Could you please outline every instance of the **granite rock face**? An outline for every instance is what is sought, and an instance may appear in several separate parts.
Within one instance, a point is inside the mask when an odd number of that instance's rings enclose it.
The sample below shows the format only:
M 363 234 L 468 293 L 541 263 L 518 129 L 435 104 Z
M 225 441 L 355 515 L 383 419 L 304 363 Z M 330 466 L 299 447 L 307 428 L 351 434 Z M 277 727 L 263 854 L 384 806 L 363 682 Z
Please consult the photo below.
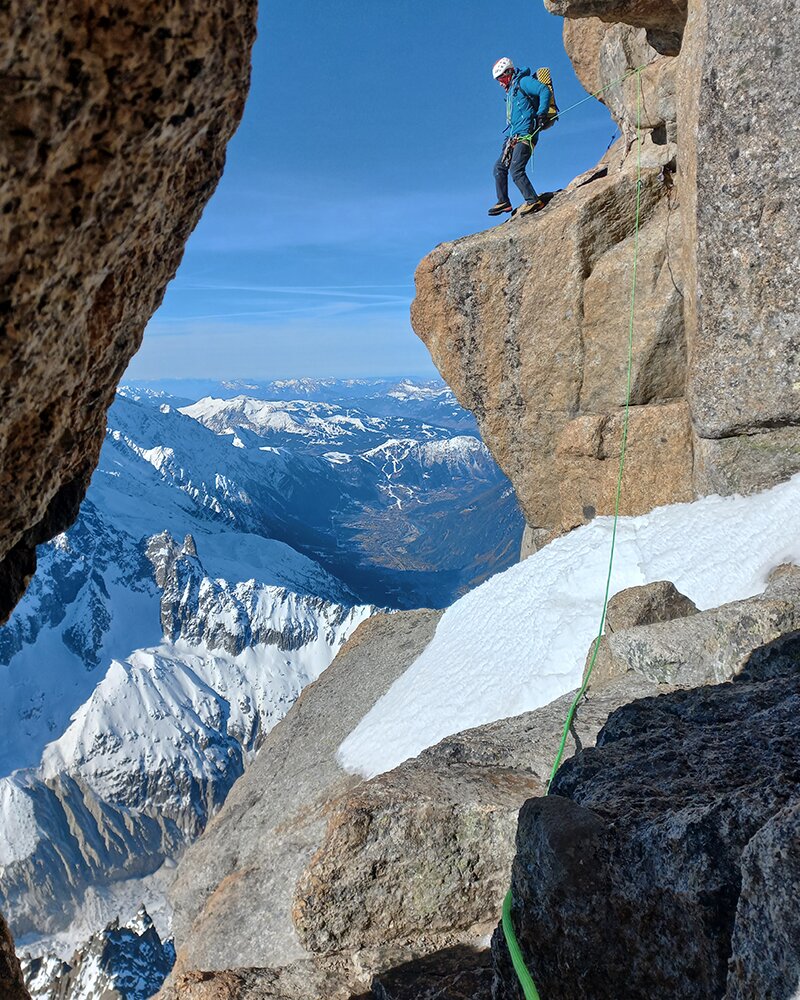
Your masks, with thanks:
M 676 148 L 675 59 L 661 54 L 649 42 L 644 28 L 586 18 L 565 27 L 565 44 L 582 83 L 591 91 L 600 91 L 624 135 L 593 169 L 556 194 L 535 220 L 516 220 L 436 249 L 418 266 L 411 322 L 461 403 L 476 414 L 484 440 L 516 488 L 534 546 L 613 509 L 625 394 L 636 193 L 636 157 L 631 147 L 638 134 L 642 141 L 641 220 L 630 421 L 623 513 L 634 514 L 693 497 L 691 420 L 685 397 L 686 366 L 681 261 L 682 226 L 674 175 Z M 628 74 L 644 65 L 640 116 L 637 77 Z M 555 128 L 541 142 L 556 142 Z
M 515 219 L 435 250 L 419 265 L 412 324 L 462 403 L 476 413 L 485 441 L 514 484 L 528 523 L 525 552 L 613 507 L 621 424 L 632 258 L 630 187 L 640 138 L 644 180 L 629 448 L 621 511 L 632 514 L 706 493 L 752 492 L 775 484 L 800 469 L 800 363 L 797 307 L 800 210 L 788 190 L 799 169 L 792 88 L 779 84 L 798 75 L 798 46 L 778 43 L 766 25 L 781 23 L 780 4 L 742 12 L 737 4 L 640 0 L 547 0 L 548 9 L 565 17 L 565 45 L 582 84 L 606 103 L 622 131 L 621 143 L 531 219 Z M 540 141 L 558 143 L 558 126 Z
M 800 786 L 800 643 L 794 637 L 794 669 L 776 677 L 762 662 L 751 667 L 748 680 L 643 699 L 612 714 L 596 744 L 561 767 L 548 797 L 530 800 L 521 811 L 512 881 L 517 938 L 542 996 L 591 1000 L 668 995 L 707 1000 L 711 997 L 791 996 L 797 984 L 800 955 L 792 928 L 797 924 L 791 901 L 800 890 L 795 857 Z M 518 1000 L 521 995 L 500 931 L 495 934 L 494 1000 Z M 773 900 L 766 890 L 773 882 L 777 890 Z
M 628 308 L 636 178 L 629 170 L 602 168 L 606 174 L 555 197 L 532 225 L 518 220 L 438 248 L 420 264 L 411 321 L 461 403 L 476 414 L 485 441 L 512 482 L 538 543 L 612 509 L 622 428 L 627 342 L 620 334 L 620 314 Z M 628 444 L 628 475 L 622 501 L 623 513 L 641 514 L 656 505 L 691 499 L 691 431 L 688 409 L 680 395 L 685 369 L 681 300 L 665 235 L 667 217 L 672 214 L 672 195 L 653 145 L 655 161 L 644 173 L 641 202 L 639 328 L 632 374 L 633 393 Z M 618 163 L 620 148 L 609 153 L 609 163 Z
M 800 918 L 797 905 L 797 892 L 800 885 L 800 803 L 794 803 L 778 813 L 760 829 L 744 850 L 742 857 L 742 884 L 736 912 L 729 969 L 727 1000 L 749 1000 L 754 997 L 778 997 L 800 984 Z
M 628 25 L 679 32 L 683 29 L 687 15 L 687 0 L 545 0 L 545 6 L 550 12 L 570 19 L 575 18 L 596 17 L 604 21 L 614 23 L 620 22 Z
M 745 8 L 731 0 L 706 4 L 692 0 L 681 59 L 681 81 L 678 89 L 681 172 L 684 177 L 685 260 L 689 357 L 687 393 L 698 443 L 698 489 L 702 492 L 751 490 L 764 487 L 800 468 L 800 321 L 797 304 L 800 293 L 800 206 L 792 193 L 800 167 L 800 125 L 794 112 L 794 88 L 784 84 L 800 75 L 800 54 L 793 38 L 780 39 L 774 28 L 788 16 L 785 5 L 775 0 Z
M 97 460 L 104 434 L 105 416 L 117 384 L 182 257 L 183 248 L 222 172 L 226 145 L 240 118 L 249 82 L 249 56 L 255 32 L 256 0 L 144 2 L 132 7 L 85 3 L 77 10 L 39 0 L 29 4 L 14 0 L 0 12 L 0 74 L 3 80 L 0 153 L 0 314 L 4 328 L 0 346 L 0 482 L 5 500 L 0 518 L 0 620 L 6 618 L 35 568 L 35 546 L 67 527 L 73 520 Z
M 319 680 L 307 687 L 284 719 L 272 729 L 245 776 L 233 787 L 222 809 L 183 858 L 172 893 L 178 971 L 287 966 L 310 957 L 297 936 L 291 917 L 294 886 L 325 836 L 325 804 L 359 782 L 357 777 L 340 770 L 334 756 L 342 739 L 425 647 L 433 632 L 440 613 L 425 611 L 373 617 L 360 626 Z

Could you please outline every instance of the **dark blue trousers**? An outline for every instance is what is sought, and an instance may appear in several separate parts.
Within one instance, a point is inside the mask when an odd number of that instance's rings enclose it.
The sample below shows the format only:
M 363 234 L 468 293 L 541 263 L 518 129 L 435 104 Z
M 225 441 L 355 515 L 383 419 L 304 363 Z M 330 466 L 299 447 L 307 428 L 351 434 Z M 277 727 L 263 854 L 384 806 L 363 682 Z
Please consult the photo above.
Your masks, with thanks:
M 506 166 L 503 162 L 502 152 L 494 167 L 497 197 L 499 202 L 509 202 L 508 183 L 509 174 L 526 202 L 531 203 L 538 201 L 538 196 L 526 172 L 527 165 L 532 156 L 533 150 L 536 140 L 530 141 L 521 138 L 514 147 L 510 164 Z

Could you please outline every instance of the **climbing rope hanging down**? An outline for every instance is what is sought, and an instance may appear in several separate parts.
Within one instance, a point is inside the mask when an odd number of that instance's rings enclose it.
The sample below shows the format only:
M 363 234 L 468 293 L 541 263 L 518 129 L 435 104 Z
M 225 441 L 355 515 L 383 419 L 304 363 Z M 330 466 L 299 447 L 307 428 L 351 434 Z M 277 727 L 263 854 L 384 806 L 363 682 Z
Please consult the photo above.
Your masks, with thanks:
M 568 711 L 560 742 L 547 784 L 547 794 L 562 761 L 568 736 L 578 707 L 585 694 L 597 656 L 604 629 L 608 605 L 619 515 L 621 493 L 628 434 L 632 376 L 633 347 L 641 207 L 642 170 L 641 141 L 642 90 L 641 77 L 641 66 L 625 75 L 637 74 L 637 168 L 633 257 L 628 334 L 627 381 L 611 542 L 607 576 L 599 629 L 593 644 L 592 654 L 581 685 Z M 510 888 L 504 900 L 502 912 L 502 927 L 513 966 L 526 1000 L 541 1000 L 533 979 L 527 967 L 516 937 L 512 916 L 512 892 Z

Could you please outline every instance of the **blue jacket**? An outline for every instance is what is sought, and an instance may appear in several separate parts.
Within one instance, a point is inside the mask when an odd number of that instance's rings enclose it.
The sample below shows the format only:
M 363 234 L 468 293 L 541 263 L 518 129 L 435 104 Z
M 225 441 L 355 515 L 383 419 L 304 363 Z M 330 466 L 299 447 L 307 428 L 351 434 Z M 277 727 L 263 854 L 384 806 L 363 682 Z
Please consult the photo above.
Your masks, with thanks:
M 550 89 L 544 84 L 539 82 L 528 67 L 524 67 L 516 69 L 506 97 L 507 121 L 506 130 L 510 136 L 528 136 L 536 129 L 533 120 L 536 115 L 545 114 L 550 104 Z

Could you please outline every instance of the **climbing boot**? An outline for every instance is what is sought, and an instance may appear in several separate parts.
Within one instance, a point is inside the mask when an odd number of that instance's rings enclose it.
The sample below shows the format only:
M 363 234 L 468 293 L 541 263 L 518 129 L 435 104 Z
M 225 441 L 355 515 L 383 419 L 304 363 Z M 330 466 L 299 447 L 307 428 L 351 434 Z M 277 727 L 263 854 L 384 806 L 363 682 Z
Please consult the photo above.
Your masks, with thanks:
M 545 207 L 545 203 L 541 198 L 534 202 L 529 202 L 520 207 L 519 213 L 522 217 L 539 211 Z
M 501 202 L 499 201 L 488 210 L 488 216 L 497 216 L 504 213 L 508 213 L 512 211 L 512 205 L 508 202 Z

